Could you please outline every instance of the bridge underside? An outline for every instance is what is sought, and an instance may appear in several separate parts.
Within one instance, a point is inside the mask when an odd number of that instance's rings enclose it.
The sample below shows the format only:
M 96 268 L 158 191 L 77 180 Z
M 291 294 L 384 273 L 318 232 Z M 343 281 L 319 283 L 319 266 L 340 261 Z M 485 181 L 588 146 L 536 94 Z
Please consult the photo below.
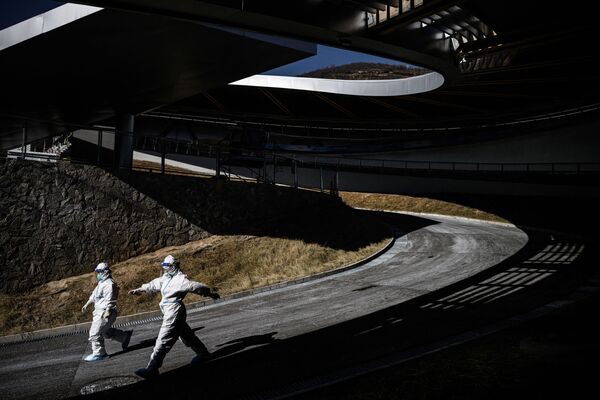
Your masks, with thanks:
M 595 43 L 593 14 L 580 5 L 576 8 L 541 7 L 533 0 L 523 1 L 511 8 L 500 2 L 430 0 L 392 16 L 390 7 L 404 2 L 363 1 L 279 2 L 265 0 L 240 3 L 180 0 L 170 2 L 131 0 L 100 2 L 91 0 L 82 3 L 109 7 L 52 31 L 0 51 L 0 78 L 4 95 L 0 104 L 0 148 L 5 150 L 47 136 L 99 124 L 118 130 L 118 115 L 136 115 L 134 134 L 138 143 L 153 137 L 191 145 L 219 146 L 231 155 L 241 148 L 292 153 L 349 154 L 371 159 L 384 153 L 403 152 L 395 157 L 438 162 L 431 154 L 415 156 L 406 152 L 419 148 L 446 147 L 532 135 L 544 136 L 528 153 L 517 150 L 494 156 L 499 163 L 564 162 L 586 163 L 599 161 L 588 152 L 599 144 L 587 128 L 600 120 L 600 79 L 593 62 Z M 385 97 L 357 96 L 271 88 L 232 86 L 227 83 L 312 55 L 316 46 L 306 43 L 322 43 L 394 58 L 432 69 L 444 76 L 444 86 L 428 93 Z M 558 128 L 563 145 L 571 135 L 574 143 L 561 147 L 549 139 Z M 379 15 L 372 26 L 368 19 L 383 9 L 388 13 L 387 21 Z M 466 153 L 449 150 L 457 162 Z M 547 156 L 546 147 L 554 149 L 554 156 Z M 277 33 L 289 39 L 266 36 Z
M 0 78 L 3 96 L 0 102 L 0 143 L 2 150 L 21 145 L 23 121 L 27 122 L 28 141 L 59 133 L 76 124 L 114 123 L 112 118 L 119 114 L 136 114 L 195 95 L 250 75 L 255 74 L 313 55 L 317 46 L 296 41 L 279 39 L 238 29 L 228 28 L 159 16 L 104 9 L 61 27 L 0 50 Z

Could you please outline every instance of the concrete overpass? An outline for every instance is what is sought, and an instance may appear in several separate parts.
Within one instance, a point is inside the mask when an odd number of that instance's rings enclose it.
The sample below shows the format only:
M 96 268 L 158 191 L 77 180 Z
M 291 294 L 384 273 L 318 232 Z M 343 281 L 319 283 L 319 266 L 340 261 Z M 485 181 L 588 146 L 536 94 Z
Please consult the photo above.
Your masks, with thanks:
M 28 34 L 0 51 L 3 96 L 1 135 L 4 150 L 22 142 L 24 132 L 27 142 L 79 126 L 108 125 L 126 133 L 145 135 L 153 124 L 141 124 L 132 129 L 131 120 L 124 116 L 142 116 L 150 111 L 193 118 L 214 118 L 238 124 L 271 123 L 274 129 L 264 134 L 281 144 L 291 140 L 285 134 L 294 134 L 293 142 L 302 142 L 301 136 L 344 139 L 348 135 L 378 139 L 375 130 L 392 129 L 400 141 L 412 130 L 474 127 L 497 123 L 509 123 L 542 114 L 557 113 L 598 103 L 597 75 L 590 61 L 594 27 L 591 15 L 580 7 L 559 9 L 539 6 L 531 0 L 510 8 L 499 2 L 436 0 L 414 1 L 300 1 L 290 5 L 268 0 L 222 2 L 179 0 L 171 2 L 125 0 L 105 2 L 79 2 L 101 9 L 34 36 Z M 430 92 L 380 97 L 367 92 L 360 96 L 270 87 L 253 87 L 227 84 L 313 53 L 315 42 L 380 55 L 425 67 L 442 75 L 444 85 Z M 199 127 L 194 133 L 200 138 L 211 131 Z M 2 43 L 10 35 L 4 29 Z M 174 132 L 162 131 L 167 138 Z M 306 129 L 288 129 L 291 125 Z

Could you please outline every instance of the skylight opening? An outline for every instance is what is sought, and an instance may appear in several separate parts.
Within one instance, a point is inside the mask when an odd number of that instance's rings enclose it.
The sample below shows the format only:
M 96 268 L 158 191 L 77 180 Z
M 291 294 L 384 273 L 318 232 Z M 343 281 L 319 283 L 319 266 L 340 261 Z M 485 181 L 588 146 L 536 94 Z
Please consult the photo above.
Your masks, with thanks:
M 260 75 L 299 77 L 308 77 L 330 79 L 365 80 L 390 79 L 399 79 L 423 74 L 431 71 L 399 61 L 353 51 L 321 45 L 317 45 L 317 55 L 264 72 Z
M 400 96 L 421 93 L 437 89 L 445 82 L 442 75 L 436 72 L 399 61 L 348 50 L 319 45 L 317 45 L 317 55 L 252 76 L 230 83 L 230 85 L 285 89 L 360 96 Z

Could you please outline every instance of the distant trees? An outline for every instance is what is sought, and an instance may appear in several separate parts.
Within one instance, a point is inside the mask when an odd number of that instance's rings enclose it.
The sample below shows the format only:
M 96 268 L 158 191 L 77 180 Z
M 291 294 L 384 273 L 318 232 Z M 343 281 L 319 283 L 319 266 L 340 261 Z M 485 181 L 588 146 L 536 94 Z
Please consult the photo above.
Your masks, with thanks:
M 416 67 L 402 64 L 397 65 L 380 63 L 357 62 L 349 64 L 337 66 L 334 65 L 305 73 L 299 76 L 304 77 L 329 79 L 358 80 L 400 79 L 421 75 L 431 71 L 420 67 Z

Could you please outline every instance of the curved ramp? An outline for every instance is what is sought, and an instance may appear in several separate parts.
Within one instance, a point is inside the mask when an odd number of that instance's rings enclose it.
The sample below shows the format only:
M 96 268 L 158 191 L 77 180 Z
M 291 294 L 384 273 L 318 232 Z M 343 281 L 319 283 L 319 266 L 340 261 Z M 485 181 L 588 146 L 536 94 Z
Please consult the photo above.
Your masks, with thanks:
M 391 310 L 423 298 L 501 264 L 518 253 L 528 242 L 528 236 L 515 226 L 438 216 L 419 217 L 401 214 L 385 214 L 386 221 L 395 227 L 397 235 L 394 245 L 383 255 L 361 267 L 316 280 L 235 299 L 225 300 L 188 312 L 188 322 L 214 355 L 214 359 L 198 369 L 186 366 L 194 354 L 178 342 L 166 359 L 159 382 L 165 379 L 194 383 L 190 375 L 202 374 L 203 390 L 214 398 L 234 396 L 269 387 L 264 379 L 251 379 L 257 386 L 243 388 L 249 376 L 260 377 L 266 372 L 272 380 L 279 374 L 290 379 L 308 363 L 310 371 L 329 371 L 340 367 L 339 363 L 365 353 L 364 347 L 353 344 L 355 340 L 366 338 L 375 332 L 384 332 L 379 319 Z M 141 385 L 126 385 L 139 381 L 132 371 L 146 364 L 161 322 L 151 320 L 133 326 L 134 332 L 130 348 L 124 353 L 117 344 L 107 340 L 107 351 L 113 356 L 103 363 L 86 363 L 80 359 L 89 352 L 86 334 L 76 334 L 29 342 L 11 344 L 0 347 L 0 393 L 2 398 L 58 398 L 122 386 L 114 395 L 133 396 L 141 390 L 153 390 L 155 383 L 145 382 Z M 386 324 L 399 325 L 405 318 L 386 316 Z M 374 341 L 372 357 L 381 352 L 384 342 Z M 426 326 L 414 327 L 416 333 L 423 328 L 422 339 L 430 336 Z M 398 338 L 396 343 L 406 345 L 407 336 Z M 433 306 L 422 302 L 423 313 Z

